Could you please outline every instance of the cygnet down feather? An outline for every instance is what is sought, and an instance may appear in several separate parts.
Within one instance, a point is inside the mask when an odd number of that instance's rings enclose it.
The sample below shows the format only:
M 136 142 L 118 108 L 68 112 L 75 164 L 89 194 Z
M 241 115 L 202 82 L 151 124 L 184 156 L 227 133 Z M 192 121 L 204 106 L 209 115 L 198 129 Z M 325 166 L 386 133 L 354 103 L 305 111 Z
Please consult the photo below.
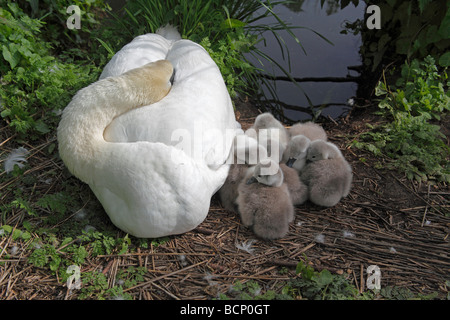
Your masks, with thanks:
M 264 239 L 275 239 L 283 237 L 287 234 L 289 227 L 289 223 L 293 221 L 294 217 L 294 209 L 287 185 L 283 181 L 283 172 L 279 167 L 277 163 L 272 160 L 263 161 L 254 167 L 250 168 L 246 177 L 240 184 L 238 188 L 238 196 L 236 201 L 241 218 L 243 224 L 252 229 L 257 236 Z M 269 167 L 273 168 L 276 173 L 268 174 L 261 170 L 266 169 Z
M 351 167 L 342 155 L 341 151 L 334 144 L 320 140 L 312 141 L 308 150 L 307 159 L 308 163 L 304 168 L 301 174 L 300 179 L 308 186 L 309 192 L 309 200 L 314 203 L 321 206 L 330 207 L 336 205 L 342 198 L 347 196 L 351 188 L 352 176 L 352 171 Z
M 223 207 L 228 210 L 233 212 L 238 213 L 238 209 L 237 207 L 236 200 L 238 196 L 238 187 L 241 182 L 244 178 L 248 169 L 248 166 L 244 164 L 232 164 L 228 173 L 227 179 L 226 179 L 224 184 L 219 190 L 219 196 Z
M 263 113 L 257 116 L 253 125 L 253 126 L 248 129 L 245 134 L 254 138 L 258 140 L 259 144 L 263 146 L 267 149 L 268 155 L 271 159 L 280 162 L 289 141 L 289 134 L 287 130 L 272 114 L 267 112 L 268 113 Z
M 322 140 L 326 141 L 327 139 L 327 135 L 324 129 L 319 125 L 315 123 L 309 121 L 309 122 L 295 124 L 288 129 L 288 131 L 291 137 L 298 135 L 303 135 L 310 139 L 311 141 L 316 140 Z
M 232 153 L 230 153 L 229 160 L 231 163 L 227 178 L 219 191 L 219 197 L 224 208 L 233 212 L 238 213 L 236 201 L 238 194 L 238 186 L 245 176 L 249 167 L 258 163 L 260 158 L 266 158 L 267 154 L 265 148 L 261 147 L 255 139 L 244 134 L 239 134 L 234 137 L 232 149 Z
M 306 162 L 307 151 L 310 145 L 311 141 L 306 136 L 298 135 L 291 138 L 283 155 L 282 162 L 283 163 L 299 172 L 302 170 Z
M 280 167 L 283 172 L 284 182 L 287 186 L 289 191 L 293 206 L 303 204 L 308 198 L 308 187 L 301 181 L 297 170 L 293 169 L 282 163 L 280 163 Z

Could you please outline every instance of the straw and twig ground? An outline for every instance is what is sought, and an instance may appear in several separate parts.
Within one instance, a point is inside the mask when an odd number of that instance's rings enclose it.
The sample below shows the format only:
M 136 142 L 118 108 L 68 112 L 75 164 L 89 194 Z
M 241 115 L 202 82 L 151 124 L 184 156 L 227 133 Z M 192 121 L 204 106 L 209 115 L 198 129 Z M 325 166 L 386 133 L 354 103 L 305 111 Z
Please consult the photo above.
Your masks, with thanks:
M 382 160 L 360 150 L 348 147 L 352 137 L 364 131 L 366 122 L 382 121 L 366 111 L 354 112 L 350 118 L 323 123 L 331 141 L 339 146 L 355 171 L 351 194 L 333 208 L 323 208 L 307 203 L 296 208 L 296 217 L 286 238 L 274 241 L 261 241 L 242 225 L 238 216 L 223 209 L 217 196 L 213 197 L 209 214 L 204 222 L 191 232 L 166 238 L 159 246 L 152 241 L 147 248 L 137 246 L 123 254 L 88 255 L 80 272 L 97 271 L 104 274 L 110 288 L 117 284 L 117 273 L 131 266 L 147 269 L 140 281 L 123 291 L 136 299 L 212 299 L 223 293 L 227 294 L 235 282 L 256 281 L 263 291 L 272 290 L 279 291 L 288 280 L 296 277 L 295 268 L 300 260 L 306 261 L 317 270 L 327 269 L 334 274 L 343 274 L 362 292 L 366 291 L 366 270 L 369 265 L 377 265 L 381 272 L 381 285 L 401 287 L 423 294 L 437 293 L 437 298 L 441 299 L 447 296 L 446 282 L 450 275 L 449 238 L 450 223 L 448 186 L 413 183 L 396 172 L 375 168 L 375 163 Z M 68 289 L 66 283 L 48 268 L 39 268 L 27 261 L 31 252 L 28 245 L 39 236 L 31 232 L 31 238 L 25 241 L 8 236 L 0 237 L 0 299 L 77 299 L 80 291 Z M 78 184 L 83 190 L 83 208 L 75 208 L 53 227 L 58 228 L 60 238 L 64 237 L 64 225 L 70 225 L 77 211 L 85 209 L 111 229 L 108 218 L 88 188 L 73 177 L 69 177 L 61 160 L 48 156 L 43 150 L 56 141 L 51 137 L 46 141 L 23 142 L 30 151 L 28 158 L 30 168 L 22 175 L 38 177 L 32 185 L 23 186 L 31 200 L 34 194 L 51 194 L 60 191 L 67 182 Z M 256 113 L 243 102 L 237 104 L 237 116 L 244 129 L 252 124 Z M 8 225 L 19 226 L 27 219 L 39 221 L 37 217 L 27 217 L 24 209 L 18 208 L 2 220 Z M 6 188 L 18 178 L 7 177 L 2 173 L 0 205 L 11 201 L 12 191 Z M 15 148 L 9 129 L 4 127 L 0 130 L 2 155 Z M 119 230 L 115 230 L 118 238 L 126 235 Z M 55 243 L 56 250 L 62 252 L 61 246 Z M 45 216 L 52 212 L 43 212 Z

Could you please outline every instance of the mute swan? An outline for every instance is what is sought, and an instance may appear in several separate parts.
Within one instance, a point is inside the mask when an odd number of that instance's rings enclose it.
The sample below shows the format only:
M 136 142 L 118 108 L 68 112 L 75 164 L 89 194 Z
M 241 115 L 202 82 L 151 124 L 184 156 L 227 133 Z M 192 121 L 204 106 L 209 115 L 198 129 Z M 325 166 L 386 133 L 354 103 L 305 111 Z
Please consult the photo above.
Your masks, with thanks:
M 105 67 L 99 82 L 83 90 L 83 95 L 77 95 L 64 112 L 58 131 L 59 147 L 64 161 L 75 176 L 88 183 L 114 224 L 124 231 L 137 237 L 153 238 L 183 233 L 193 229 L 206 218 L 212 196 L 225 181 L 229 168 L 226 162 L 237 126 L 231 101 L 219 69 L 204 49 L 199 45 L 188 40 L 182 40 L 174 28 L 167 27 L 160 30 L 158 34 L 148 34 L 137 37 L 117 53 Z M 133 93 L 144 84 L 149 91 L 153 90 L 149 83 L 136 82 L 126 86 L 118 85 L 106 95 L 102 91 L 105 84 L 118 81 L 125 72 L 160 59 L 169 60 L 174 69 L 173 84 L 168 95 L 154 104 L 154 100 L 145 102 L 143 107 L 135 108 Z M 163 72 L 166 82 L 173 73 Z M 159 34 L 167 35 L 168 39 Z
M 246 226 L 251 228 L 256 235 L 264 239 L 275 239 L 283 237 L 288 232 L 289 224 L 294 218 L 294 209 L 287 186 L 283 181 L 283 171 L 279 168 L 278 163 L 272 160 L 263 161 L 257 165 L 249 169 L 246 176 L 239 186 L 238 191 L 237 203 L 242 222 Z M 275 168 L 275 173 L 263 172 L 268 166 Z
M 253 125 L 244 133 L 247 135 L 257 139 L 260 145 L 264 146 L 267 150 L 269 158 L 278 162 L 280 162 L 289 140 L 289 134 L 286 128 L 270 113 L 266 112 L 261 114 L 257 116 Z
M 308 137 L 311 141 L 316 140 L 322 140 L 327 141 L 327 135 L 324 129 L 319 125 L 310 121 L 307 121 L 309 122 L 295 124 L 288 129 L 288 131 L 291 137 L 298 135 L 302 135 Z
M 296 135 L 290 139 L 286 149 L 283 155 L 282 162 L 299 172 L 302 170 L 306 162 L 307 151 L 309 147 L 311 142 L 308 138 L 303 135 Z
M 308 163 L 304 168 L 300 176 L 301 180 L 305 182 L 309 189 L 309 200 L 318 205 L 329 207 L 336 205 L 342 197 L 346 197 L 350 191 L 352 179 L 352 170 L 350 166 L 343 156 L 340 150 L 332 143 L 321 140 L 316 140 L 311 142 L 307 155 Z

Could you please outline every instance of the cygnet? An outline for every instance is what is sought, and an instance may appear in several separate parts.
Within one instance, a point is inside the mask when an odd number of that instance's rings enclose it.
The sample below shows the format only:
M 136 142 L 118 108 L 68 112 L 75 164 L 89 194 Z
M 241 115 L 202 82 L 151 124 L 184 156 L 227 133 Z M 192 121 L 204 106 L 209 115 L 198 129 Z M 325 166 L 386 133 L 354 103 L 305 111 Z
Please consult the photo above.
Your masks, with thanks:
M 306 161 L 307 151 L 311 143 L 310 139 L 303 135 L 298 135 L 291 138 L 283 155 L 282 162 L 283 163 L 299 172 L 302 170 L 305 165 Z
M 288 188 L 284 181 L 284 177 L 283 172 L 275 161 L 271 160 L 264 160 L 254 167 L 249 168 L 245 180 L 241 182 L 238 188 L 238 196 L 236 201 L 241 218 L 244 225 L 252 229 L 257 236 L 264 239 L 275 239 L 283 237 L 287 234 L 289 227 L 289 223 L 293 221 L 294 217 L 294 209 Z
M 258 140 L 259 144 L 263 146 L 267 149 L 268 154 L 271 159 L 275 161 L 280 162 L 280 161 L 289 141 L 289 134 L 287 130 L 272 114 L 267 112 L 268 113 L 263 113 L 257 116 L 253 125 L 244 133 Z
M 327 135 L 324 129 L 319 125 L 310 121 L 308 122 L 295 124 L 288 129 L 288 131 L 291 137 L 295 136 L 300 135 L 306 136 L 308 138 L 312 141 L 317 140 L 322 140 L 327 141 Z
M 343 197 L 347 196 L 351 188 L 352 176 L 352 169 L 336 145 L 322 140 L 316 140 L 311 142 L 310 146 L 307 153 L 307 163 L 302 172 L 300 178 L 308 187 L 309 191 L 309 200 L 318 205 L 328 207 L 336 205 Z
M 245 176 L 249 167 L 257 164 L 259 159 L 267 158 L 267 151 L 261 146 L 260 146 L 256 140 L 243 134 L 240 134 L 235 136 L 233 141 L 232 152 L 229 157 L 228 161 L 231 163 L 228 175 L 223 185 L 219 190 L 219 196 L 223 207 L 228 210 L 233 212 L 238 213 L 236 201 L 238 194 L 238 186 Z
M 283 172 L 284 178 L 284 182 L 287 186 L 289 191 L 292 203 L 294 206 L 302 204 L 308 199 L 308 187 L 301 181 L 298 173 L 295 169 L 291 168 L 284 164 L 280 163 L 280 167 Z
M 284 159 L 284 155 L 280 165 L 281 171 L 283 169 L 284 181 L 287 185 L 291 196 L 293 206 L 301 204 L 307 200 L 308 196 L 308 189 L 304 183 L 300 180 L 299 173 L 301 169 L 306 161 L 306 152 L 310 143 L 309 139 L 303 136 L 298 136 L 293 140 L 289 141 L 291 148 L 288 147 L 284 153 L 289 149 L 292 150 L 292 158 L 288 159 Z M 274 140 L 268 140 L 266 145 L 268 149 L 272 149 L 273 147 Z M 290 166 L 295 166 L 295 169 L 288 167 Z M 259 147 L 265 149 L 260 144 Z M 269 157 L 269 159 L 276 160 L 274 159 Z

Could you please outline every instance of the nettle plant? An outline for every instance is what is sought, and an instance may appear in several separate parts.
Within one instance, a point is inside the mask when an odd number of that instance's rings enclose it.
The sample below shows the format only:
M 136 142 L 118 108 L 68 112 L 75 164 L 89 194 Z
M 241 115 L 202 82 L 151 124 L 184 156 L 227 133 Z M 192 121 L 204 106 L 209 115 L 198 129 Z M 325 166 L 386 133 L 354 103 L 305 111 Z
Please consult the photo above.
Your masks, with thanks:
M 378 83 L 375 94 L 383 99 L 379 102 L 380 114 L 393 121 L 378 127 L 369 126 L 372 130 L 361 135 L 359 141 L 353 143 L 357 147 L 366 149 L 377 155 L 386 155 L 394 161 L 388 162 L 388 167 L 395 168 L 405 173 L 408 178 L 420 181 L 435 180 L 450 182 L 450 166 L 447 159 L 450 154 L 450 149 L 444 142 L 445 136 L 440 130 L 440 126 L 436 123 L 444 114 L 450 110 L 450 99 L 448 89 L 450 84 L 446 71 L 439 72 L 432 57 L 428 56 L 423 61 L 414 60 L 410 63 L 405 63 L 402 68 L 400 77 L 397 81 L 395 86 L 388 86 L 385 80 Z
M 9 3 L 4 8 L 0 8 L 0 47 L 1 51 L 0 60 L 1 83 L 0 90 L 0 115 L 16 132 L 23 135 L 33 133 L 29 138 L 34 138 L 41 134 L 49 133 L 57 123 L 60 110 L 66 106 L 75 92 L 96 79 L 100 70 L 92 65 L 82 65 L 70 62 L 63 62 L 51 54 L 52 45 L 42 39 L 41 32 L 45 24 L 40 19 L 32 19 L 20 9 L 16 3 Z
M 450 83 L 446 72 L 439 73 L 434 60 L 431 56 L 428 56 L 422 61 L 415 59 L 410 64 L 406 63 L 402 66 L 401 76 L 396 83 L 397 90 L 392 94 L 395 101 L 394 106 L 400 111 L 405 111 L 411 116 L 417 116 L 421 115 L 428 119 L 434 118 L 439 120 L 442 113 L 450 110 L 450 97 L 446 90 Z M 384 83 L 380 83 L 378 88 L 382 90 L 378 93 L 382 95 L 387 93 L 386 86 L 383 87 Z M 390 108 L 390 101 L 385 99 L 380 106 Z

